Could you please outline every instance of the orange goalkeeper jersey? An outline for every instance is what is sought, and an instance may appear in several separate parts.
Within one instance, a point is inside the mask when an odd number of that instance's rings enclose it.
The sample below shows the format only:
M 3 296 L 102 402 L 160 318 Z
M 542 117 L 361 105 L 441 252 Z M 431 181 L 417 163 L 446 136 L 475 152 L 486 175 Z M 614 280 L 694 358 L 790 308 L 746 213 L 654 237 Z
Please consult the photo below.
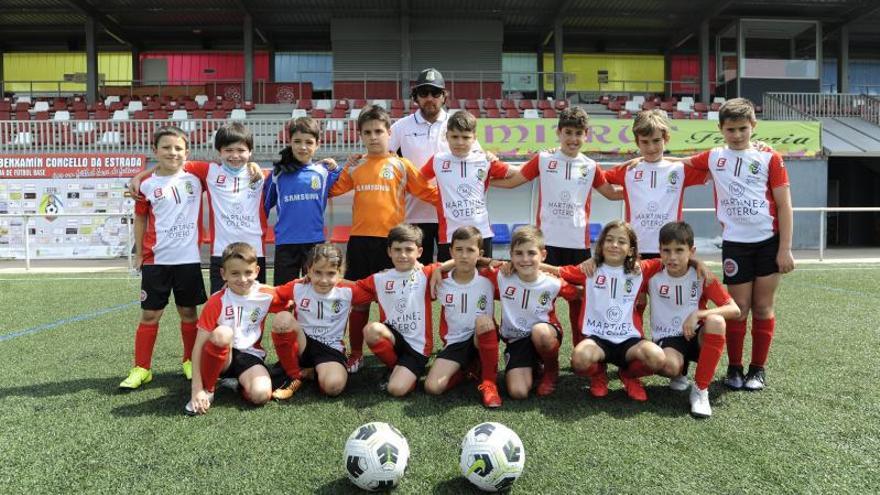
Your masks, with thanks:
M 366 156 L 364 160 L 354 166 L 346 166 L 330 191 L 330 196 L 337 196 L 354 189 L 351 235 L 379 237 L 386 237 L 393 227 L 403 222 L 405 214 L 405 191 L 433 205 L 439 198 L 436 187 L 428 183 L 427 179 L 406 159 L 393 155 L 379 157 Z

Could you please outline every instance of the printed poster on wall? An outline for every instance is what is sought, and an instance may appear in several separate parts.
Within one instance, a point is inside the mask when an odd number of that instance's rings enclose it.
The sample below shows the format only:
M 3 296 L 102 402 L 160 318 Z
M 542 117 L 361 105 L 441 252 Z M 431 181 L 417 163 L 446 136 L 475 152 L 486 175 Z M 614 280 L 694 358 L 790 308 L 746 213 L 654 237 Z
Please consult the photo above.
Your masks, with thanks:
M 25 259 L 25 232 L 27 231 L 31 259 L 101 258 L 126 256 L 131 242 L 127 214 L 133 210 L 133 201 L 128 194 L 126 183 L 147 165 L 146 155 L 103 153 L 99 154 L 40 154 L 0 155 L 0 258 Z M 66 216 L 80 214 L 105 214 L 109 215 L 85 216 Z M 19 215 L 37 215 L 26 218 Z

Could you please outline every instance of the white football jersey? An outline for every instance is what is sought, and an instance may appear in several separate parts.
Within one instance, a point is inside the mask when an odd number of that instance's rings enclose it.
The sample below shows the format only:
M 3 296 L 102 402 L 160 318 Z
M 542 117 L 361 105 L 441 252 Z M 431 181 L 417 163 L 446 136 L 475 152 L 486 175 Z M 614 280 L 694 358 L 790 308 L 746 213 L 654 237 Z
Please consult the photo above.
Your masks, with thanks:
M 202 188 L 199 178 L 183 170 L 172 175 L 161 176 L 154 173 L 141 182 L 140 189 L 141 196 L 136 201 L 135 214 L 147 216 L 147 224 L 142 243 L 144 264 L 174 265 L 200 263 L 199 242 Z
M 463 284 L 456 282 L 453 277 L 454 269 L 443 280 L 438 290 L 437 299 L 441 304 L 440 335 L 447 345 L 463 342 L 473 338 L 475 330 L 476 317 L 485 315 L 494 318 L 494 287 L 492 281 L 482 275 L 476 274 L 470 282 Z

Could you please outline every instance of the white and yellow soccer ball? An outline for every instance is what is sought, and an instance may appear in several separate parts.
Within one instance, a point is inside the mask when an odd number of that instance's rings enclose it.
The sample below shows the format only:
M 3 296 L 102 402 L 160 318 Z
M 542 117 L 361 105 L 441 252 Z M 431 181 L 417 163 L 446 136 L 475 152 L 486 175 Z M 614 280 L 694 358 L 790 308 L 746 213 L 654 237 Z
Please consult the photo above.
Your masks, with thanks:
M 470 482 L 483 491 L 494 492 L 508 489 L 522 474 L 525 463 L 525 451 L 521 440 L 515 432 L 502 424 L 493 422 L 486 422 L 473 427 L 465 436 L 462 442 L 460 457 L 460 465 L 462 473 Z
M 372 422 L 363 425 L 354 430 L 347 439 L 344 450 L 343 463 L 347 474 L 352 483 L 362 489 L 370 491 L 382 491 L 391 489 L 398 485 L 406 470 L 410 454 L 408 442 L 401 432 L 394 427 L 384 422 Z

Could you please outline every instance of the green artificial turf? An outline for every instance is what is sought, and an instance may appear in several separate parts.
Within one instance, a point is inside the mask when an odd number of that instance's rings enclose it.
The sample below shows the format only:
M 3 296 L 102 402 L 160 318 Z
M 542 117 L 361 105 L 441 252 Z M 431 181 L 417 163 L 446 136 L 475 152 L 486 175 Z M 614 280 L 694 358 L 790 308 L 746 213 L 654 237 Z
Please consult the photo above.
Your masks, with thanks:
M 777 297 L 778 322 L 768 370 L 768 388 L 760 393 L 728 392 L 717 382 L 709 389 L 715 414 L 708 421 L 690 418 L 687 394 L 669 391 L 666 378 L 646 378 L 649 402 L 641 405 L 627 399 L 612 371 L 611 394 L 601 401 L 587 396 L 584 379 L 571 375 L 567 308 L 559 303 L 566 336 L 561 353 L 563 371 L 558 390 L 550 397 L 516 402 L 506 397 L 501 410 L 485 411 L 471 382 L 438 399 L 418 391 L 404 400 L 391 399 L 377 388 L 383 371 L 372 356 L 338 399 L 322 398 L 310 383 L 288 403 L 271 403 L 258 409 L 244 404 L 236 393 L 221 388 L 208 416 L 188 419 L 181 411 L 189 396 L 189 384 L 180 376 L 180 341 L 177 316 L 171 307 L 163 319 L 154 357 L 154 381 L 140 390 L 124 394 L 116 388 L 131 366 L 134 330 L 138 317 L 138 282 L 118 275 L 1 276 L 0 302 L 0 493 L 353 493 L 343 469 L 342 448 L 349 433 L 365 421 L 388 421 L 407 436 L 413 454 L 398 493 L 471 493 L 471 487 L 460 475 L 457 456 L 464 432 L 481 421 L 498 421 L 517 431 L 526 448 L 526 469 L 513 491 L 519 493 L 858 493 L 874 491 L 880 482 L 880 389 L 877 385 L 880 366 L 880 265 L 809 265 L 785 277 Z M 276 361 L 269 337 L 264 337 L 271 363 Z M 716 377 L 724 373 L 725 356 Z

